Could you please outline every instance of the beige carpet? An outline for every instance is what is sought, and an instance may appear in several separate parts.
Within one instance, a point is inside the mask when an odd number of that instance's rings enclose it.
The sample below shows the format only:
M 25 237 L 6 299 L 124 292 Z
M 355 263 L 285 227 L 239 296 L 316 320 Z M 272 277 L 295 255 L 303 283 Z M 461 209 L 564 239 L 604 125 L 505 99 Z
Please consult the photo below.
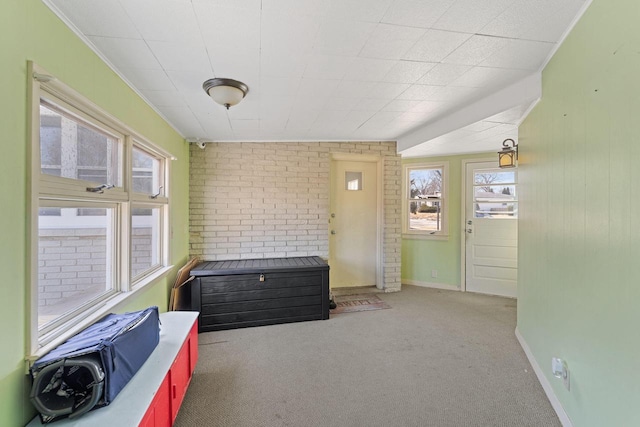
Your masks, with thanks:
M 559 422 L 514 335 L 516 312 L 516 300 L 408 286 L 403 286 L 403 292 L 377 295 L 394 309 L 342 314 L 326 320 L 215 332 L 200 334 L 200 357 L 196 371 L 175 425 L 179 427 L 192 426 L 447 426 L 560 426 Z

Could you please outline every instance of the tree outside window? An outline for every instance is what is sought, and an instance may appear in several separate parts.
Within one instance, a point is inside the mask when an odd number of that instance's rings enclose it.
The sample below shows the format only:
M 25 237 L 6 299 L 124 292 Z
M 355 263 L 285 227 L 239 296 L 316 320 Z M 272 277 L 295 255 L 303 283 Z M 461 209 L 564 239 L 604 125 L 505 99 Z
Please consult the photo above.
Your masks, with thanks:
M 413 234 L 434 235 L 442 235 L 445 228 L 446 219 L 445 214 L 445 164 L 435 165 L 413 165 L 405 166 L 406 188 L 406 211 L 404 225 L 404 232 Z

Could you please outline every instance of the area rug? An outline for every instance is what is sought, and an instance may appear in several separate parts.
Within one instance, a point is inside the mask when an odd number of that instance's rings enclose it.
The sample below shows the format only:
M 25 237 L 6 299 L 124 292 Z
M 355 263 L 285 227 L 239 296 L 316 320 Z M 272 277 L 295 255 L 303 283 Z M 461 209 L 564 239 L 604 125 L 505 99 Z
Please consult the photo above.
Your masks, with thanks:
M 375 294 L 357 294 L 353 295 L 336 296 L 335 300 L 337 307 L 329 311 L 332 314 L 336 314 L 354 312 L 378 310 L 392 308 L 388 304 L 383 301 Z

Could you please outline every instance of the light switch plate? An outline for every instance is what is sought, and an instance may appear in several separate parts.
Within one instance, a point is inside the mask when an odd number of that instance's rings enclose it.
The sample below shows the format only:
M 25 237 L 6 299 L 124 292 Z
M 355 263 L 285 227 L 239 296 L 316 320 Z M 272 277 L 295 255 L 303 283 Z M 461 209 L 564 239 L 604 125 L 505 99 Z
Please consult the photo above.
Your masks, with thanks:
M 552 373 L 555 377 L 563 380 L 564 387 L 568 390 L 570 390 L 570 374 L 567 362 L 564 360 L 559 358 L 553 357 L 552 360 Z

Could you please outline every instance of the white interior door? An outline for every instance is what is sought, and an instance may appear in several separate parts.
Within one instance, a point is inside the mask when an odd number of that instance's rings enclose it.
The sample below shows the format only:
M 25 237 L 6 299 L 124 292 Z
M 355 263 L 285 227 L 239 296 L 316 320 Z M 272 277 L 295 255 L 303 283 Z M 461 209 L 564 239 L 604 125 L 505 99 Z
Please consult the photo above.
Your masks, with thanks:
M 345 161 L 332 160 L 329 236 L 329 245 L 330 283 L 332 288 L 339 287 L 372 286 L 376 285 L 377 260 L 377 216 L 378 197 L 377 184 L 377 162 Z
M 482 163 L 468 163 L 466 167 L 465 231 L 466 291 L 513 297 L 517 297 L 517 218 L 518 212 L 517 189 L 517 169 L 499 169 L 496 162 L 484 162 Z

